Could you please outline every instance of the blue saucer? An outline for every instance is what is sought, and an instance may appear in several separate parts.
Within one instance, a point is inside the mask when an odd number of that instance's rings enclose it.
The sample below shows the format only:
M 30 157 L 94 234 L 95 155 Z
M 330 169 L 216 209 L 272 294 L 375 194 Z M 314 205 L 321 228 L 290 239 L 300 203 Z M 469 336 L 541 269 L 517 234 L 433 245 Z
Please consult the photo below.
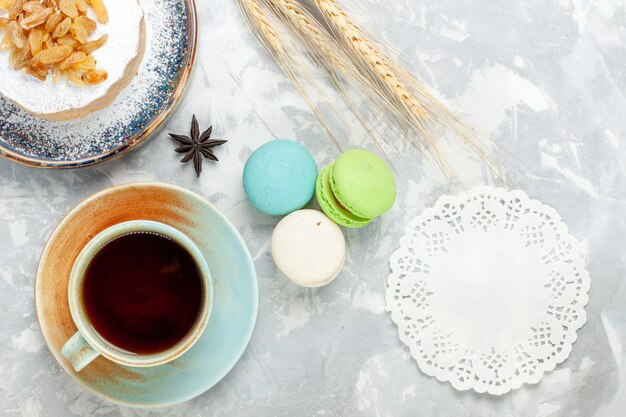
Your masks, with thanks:
M 53 233 L 44 249 L 38 270 L 35 289 L 35 302 L 41 330 L 51 352 L 64 370 L 79 384 L 93 393 L 114 402 L 137 407 L 153 407 L 173 405 L 198 396 L 219 382 L 235 365 L 243 353 L 251 337 L 256 320 L 258 304 L 258 289 L 255 269 L 246 245 L 232 224 L 212 205 L 197 195 L 181 188 L 163 184 L 146 183 L 124 185 L 108 189 L 90 197 L 69 213 Z M 61 348 L 77 329 L 70 315 L 67 299 L 67 286 L 72 265 L 83 246 L 95 235 L 114 224 L 137 219 L 152 220 L 167 224 L 181 231 L 193 240 L 205 256 L 214 280 L 214 301 L 212 313 L 205 331 L 197 343 L 181 357 L 167 364 L 151 368 L 135 368 L 123 366 L 99 357 L 80 372 L 75 372 L 61 354 Z

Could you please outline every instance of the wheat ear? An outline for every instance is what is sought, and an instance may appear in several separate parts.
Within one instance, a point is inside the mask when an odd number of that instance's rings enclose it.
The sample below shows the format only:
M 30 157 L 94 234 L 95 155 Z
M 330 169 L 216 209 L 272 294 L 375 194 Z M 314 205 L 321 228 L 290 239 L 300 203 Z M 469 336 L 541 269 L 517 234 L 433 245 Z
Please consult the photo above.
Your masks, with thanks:
M 378 91 L 382 91 L 396 103 L 396 108 L 400 110 L 400 118 L 419 134 L 424 143 L 418 143 L 412 135 L 408 135 L 410 141 L 418 148 L 425 145 L 445 175 L 454 179 L 457 183 L 461 184 L 460 179 L 439 148 L 430 125 L 433 118 L 432 114 L 401 79 L 395 63 L 377 49 L 373 43 L 364 34 L 358 25 L 352 22 L 340 6 L 332 0 L 314 0 L 331 27 L 342 41 L 342 45 L 347 46 L 347 50 L 354 58 L 357 63 L 357 68 L 361 69 L 374 85 L 380 85 Z M 420 90 L 424 89 L 423 85 L 419 83 L 412 88 Z
M 293 54 L 288 52 L 288 46 L 275 29 L 265 13 L 259 0 L 239 0 L 239 5 L 243 13 L 257 37 L 277 62 L 282 70 L 287 76 L 294 87 L 302 97 L 320 122 L 322 126 L 341 152 L 342 146 L 323 116 L 315 105 L 313 101 L 300 80 L 300 76 L 312 82 L 310 74 L 303 72 L 305 67 L 302 63 L 295 60 Z
M 359 71 L 352 58 L 345 53 L 339 43 L 315 17 L 295 0 L 262 0 L 275 15 L 288 25 L 291 30 L 315 62 L 325 70 L 327 76 L 350 110 L 391 164 L 395 165 L 385 150 L 378 135 L 371 130 L 372 123 L 371 118 L 361 112 L 352 100 L 345 88 L 342 80 L 347 80 L 359 89 L 370 100 L 368 107 L 373 116 L 375 110 L 380 110 L 388 121 L 396 121 L 400 125 L 407 125 L 402 115 L 402 111 L 397 108 L 397 104 L 390 101 L 385 90 L 373 83 Z M 389 132 L 385 130 L 381 137 L 388 147 L 393 147 L 394 142 L 393 131 Z M 439 154 L 439 159 L 434 154 L 436 164 L 441 167 L 446 165 L 446 161 L 438 160 L 444 158 L 443 154 Z
M 417 126 L 423 129 L 423 122 L 430 118 L 430 114 L 399 77 L 396 73 L 395 64 L 375 47 L 363 34 L 360 28 L 350 20 L 344 11 L 332 0 L 315 0 L 320 10 L 345 43 L 349 44 L 351 53 L 355 55 L 357 60 L 365 62 L 372 75 L 397 97 L 399 102 L 416 117 Z
M 313 61 L 323 68 L 329 80 L 355 117 L 388 160 L 391 162 L 379 138 L 373 134 L 367 121 L 368 117 L 360 111 L 346 91 L 342 81 L 342 77 L 361 87 L 362 92 L 371 88 L 370 84 L 355 67 L 350 57 L 346 55 L 338 43 L 309 11 L 304 8 L 295 0 L 262 0 L 267 7 L 289 27 L 301 44 L 306 49 Z M 391 104 L 387 103 L 377 103 L 380 110 L 386 111 Z M 391 146 L 391 141 L 384 137 L 387 146 Z M 319 92 L 323 89 L 317 85 Z

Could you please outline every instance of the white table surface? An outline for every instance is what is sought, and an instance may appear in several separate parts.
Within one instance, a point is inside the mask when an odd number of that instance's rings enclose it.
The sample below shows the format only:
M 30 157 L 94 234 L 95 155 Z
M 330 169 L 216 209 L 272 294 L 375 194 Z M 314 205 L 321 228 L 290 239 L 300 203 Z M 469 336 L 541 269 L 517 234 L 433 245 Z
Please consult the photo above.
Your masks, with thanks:
M 626 287 L 623 283 L 626 254 L 626 9 L 625 0 L 434 0 L 348 0 L 356 8 L 354 16 L 395 48 L 447 102 L 519 159 L 524 168 L 515 172 L 515 183 L 530 195 L 556 208 L 583 244 L 592 280 L 587 324 L 580 330 L 570 358 L 535 386 L 526 386 L 500 398 L 458 391 L 421 373 L 400 341 L 384 305 L 385 278 L 389 271 L 388 256 L 395 250 L 406 223 L 448 190 L 444 181 L 413 151 L 403 152 L 398 167 L 399 200 L 391 212 L 365 229 L 346 232 L 350 254 L 345 271 L 333 284 L 319 290 L 300 289 L 278 274 L 268 252 L 268 241 L 277 219 L 258 213 L 246 202 L 241 183 L 242 166 L 252 150 L 273 137 L 295 138 L 309 147 L 322 167 L 338 154 L 312 115 L 244 23 L 234 0 L 198 0 L 200 35 L 196 67 L 183 104 L 164 130 L 143 148 L 116 162 L 77 171 L 40 171 L 0 160 L 0 415 L 11 416 L 345 416 L 619 416 L 625 414 Z M 133 181 L 164 181 L 187 187 L 211 201 L 234 222 L 252 251 L 259 277 L 260 295 L 259 321 L 248 349 L 235 369 L 215 388 L 192 401 L 169 409 L 147 411 L 115 406 L 84 391 L 66 376 L 50 355 L 40 334 L 33 306 L 34 273 L 44 242 L 64 214 L 81 200 L 108 186 Z M 207 163 L 201 179 L 196 181 L 191 165 L 181 165 L 166 131 L 185 132 L 194 112 L 203 126 L 213 123 L 215 137 L 229 139 L 228 145 L 218 149 L 220 164 Z M 468 186 L 485 183 L 479 163 L 450 147 Z M 345 147 L 371 146 L 356 125 L 344 139 Z

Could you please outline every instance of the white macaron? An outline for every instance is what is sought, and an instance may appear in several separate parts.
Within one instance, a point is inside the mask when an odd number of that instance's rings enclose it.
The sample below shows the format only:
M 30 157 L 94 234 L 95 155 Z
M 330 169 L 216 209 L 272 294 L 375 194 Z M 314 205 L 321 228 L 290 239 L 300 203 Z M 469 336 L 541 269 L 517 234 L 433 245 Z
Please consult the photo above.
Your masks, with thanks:
M 345 239 L 341 229 L 320 211 L 306 209 L 293 212 L 280 221 L 273 232 L 271 244 L 271 253 L 277 267 L 287 278 L 299 285 L 306 287 L 318 287 L 328 284 L 338 276 L 344 267 L 347 252 Z

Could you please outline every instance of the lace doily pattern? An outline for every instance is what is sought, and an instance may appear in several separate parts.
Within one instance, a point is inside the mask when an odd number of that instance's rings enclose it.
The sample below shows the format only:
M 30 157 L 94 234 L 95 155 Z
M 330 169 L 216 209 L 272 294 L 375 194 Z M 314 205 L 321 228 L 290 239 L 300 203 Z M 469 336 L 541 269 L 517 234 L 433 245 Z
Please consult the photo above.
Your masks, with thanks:
M 552 370 L 569 356 L 577 331 L 586 321 L 585 306 L 587 302 L 590 279 L 582 258 L 580 244 L 568 231 L 557 212 L 520 191 L 508 191 L 498 188 L 480 187 L 456 196 L 444 196 L 435 205 L 410 222 L 400 242 L 400 248 L 390 258 L 392 272 L 388 279 L 386 301 L 393 320 L 398 326 L 400 339 L 406 344 L 423 372 L 442 381 L 448 381 L 458 390 L 472 390 L 499 395 L 520 387 L 524 383 L 538 383 L 545 372 Z

